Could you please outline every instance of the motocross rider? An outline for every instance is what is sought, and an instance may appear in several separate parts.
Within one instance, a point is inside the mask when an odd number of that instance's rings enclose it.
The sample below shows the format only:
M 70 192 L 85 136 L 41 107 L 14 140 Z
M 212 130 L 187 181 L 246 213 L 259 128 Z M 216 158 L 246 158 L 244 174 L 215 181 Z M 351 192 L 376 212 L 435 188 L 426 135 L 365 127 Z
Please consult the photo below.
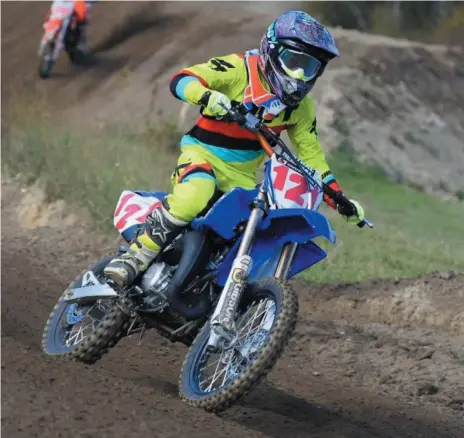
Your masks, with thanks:
M 53 1 L 50 9 L 45 21 L 44 27 L 45 31 L 47 28 L 47 24 L 50 19 L 54 20 L 54 11 L 58 11 L 62 6 L 66 6 L 72 3 L 74 9 L 74 13 L 77 19 L 77 25 L 79 29 L 80 33 L 79 43 L 76 48 L 79 52 L 83 53 L 85 52 L 88 30 L 89 11 L 91 8 L 93 3 L 97 3 L 99 0 L 80 1 L 58 0 Z M 41 49 L 39 49 L 39 53 L 41 53 Z
M 227 114 L 221 104 L 242 103 L 277 133 L 286 130 L 300 160 L 320 173 L 324 182 L 336 190 L 341 190 L 329 168 L 318 137 L 314 103 L 308 95 L 330 60 L 339 56 L 333 37 L 327 29 L 307 13 L 289 10 L 272 23 L 262 38 L 260 48 L 246 53 L 215 57 L 206 62 L 178 71 L 171 80 L 170 89 L 175 98 L 201 107 L 201 116 L 196 124 L 181 140 L 181 154 L 172 177 L 173 191 L 146 216 L 144 229 L 131 245 L 129 251 L 112 260 L 103 273 L 121 287 L 130 286 L 138 275 L 144 271 L 162 248 L 169 244 L 190 221 L 210 207 L 219 194 L 237 187 L 252 189 L 256 186 L 256 171 L 264 159 L 265 154 L 255 136 L 236 124 L 220 119 Z M 325 195 L 324 200 L 332 208 L 337 209 L 346 220 L 355 224 L 364 219 L 364 211 L 358 202 L 352 200 L 350 209 L 343 209 Z

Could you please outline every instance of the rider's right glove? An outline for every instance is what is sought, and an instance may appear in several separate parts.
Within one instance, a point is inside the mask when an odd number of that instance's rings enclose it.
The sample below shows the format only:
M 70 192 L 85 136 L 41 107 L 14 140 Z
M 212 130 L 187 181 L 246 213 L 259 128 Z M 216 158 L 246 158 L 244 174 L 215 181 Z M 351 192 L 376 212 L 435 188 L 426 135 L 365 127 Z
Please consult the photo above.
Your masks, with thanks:
M 231 105 L 231 100 L 224 94 L 214 90 L 210 90 L 205 92 L 201 98 L 200 103 L 206 108 L 205 115 L 218 116 L 222 116 L 227 114 L 227 111 L 220 105 L 223 105 L 230 109 Z

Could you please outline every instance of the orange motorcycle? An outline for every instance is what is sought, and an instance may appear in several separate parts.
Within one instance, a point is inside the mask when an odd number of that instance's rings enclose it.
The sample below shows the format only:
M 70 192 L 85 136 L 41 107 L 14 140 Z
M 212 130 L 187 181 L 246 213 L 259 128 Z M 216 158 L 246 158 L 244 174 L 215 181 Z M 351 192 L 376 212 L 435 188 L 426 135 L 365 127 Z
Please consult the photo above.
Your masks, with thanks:
M 46 17 L 44 25 L 44 33 L 40 43 L 38 54 L 40 59 L 39 70 L 39 76 L 44 79 L 49 77 L 51 72 L 63 49 L 67 52 L 69 60 L 73 63 L 79 62 L 79 58 L 82 54 L 78 49 L 79 43 L 83 35 L 83 22 L 80 16 L 79 5 L 82 2 L 66 1 L 54 1 L 52 6 Z

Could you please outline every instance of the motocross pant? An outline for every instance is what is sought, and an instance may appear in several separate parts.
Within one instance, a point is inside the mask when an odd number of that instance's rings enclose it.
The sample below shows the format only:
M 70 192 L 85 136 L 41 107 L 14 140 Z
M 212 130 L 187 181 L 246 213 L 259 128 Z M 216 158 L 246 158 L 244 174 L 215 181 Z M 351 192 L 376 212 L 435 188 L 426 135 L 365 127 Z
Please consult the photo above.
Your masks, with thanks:
M 55 0 L 53 1 L 50 9 L 47 14 L 45 21 L 61 19 L 62 17 L 60 11 L 60 9 L 72 6 L 75 14 L 79 23 L 86 22 L 88 18 L 88 12 L 91 7 L 91 3 L 84 1 Z
M 87 15 L 89 7 L 88 6 L 86 1 L 74 1 L 74 12 L 76 15 L 77 19 L 79 23 L 86 22 L 87 20 Z
M 85 1 L 74 1 L 74 12 L 77 18 L 77 24 L 79 28 L 79 42 L 77 48 L 79 51 L 84 52 L 86 48 L 87 39 L 88 33 L 88 12 L 91 6 Z
M 145 270 L 161 249 L 170 243 L 184 227 L 200 214 L 206 212 L 219 197 L 223 193 L 235 187 L 254 188 L 256 178 L 254 172 L 241 173 L 232 164 L 226 163 L 204 149 L 195 145 L 183 145 L 181 154 L 171 179 L 173 190 L 163 201 L 157 205 L 147 217 L 144 228 L 132 244 L 129 251 L 111 262 L 105 269 L 104 274 L 121 287 L 129 286 L 139 274 Z

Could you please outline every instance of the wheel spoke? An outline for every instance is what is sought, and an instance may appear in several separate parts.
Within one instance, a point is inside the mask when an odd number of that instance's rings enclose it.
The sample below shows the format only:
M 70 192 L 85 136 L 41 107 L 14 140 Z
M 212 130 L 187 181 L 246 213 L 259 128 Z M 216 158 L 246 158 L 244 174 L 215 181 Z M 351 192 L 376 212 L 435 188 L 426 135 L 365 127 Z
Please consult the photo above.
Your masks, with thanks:
M 77 307 L 74 311 L 76 315 L 80 314 L 76 312 L 81 312 L 82 317 L 79 321 L 71 325 L 68 324 L 69 329 L 65 330 L 63 340 L 65 345 L 69 348 L 74 347 L 80 343 L 95 330 L 100 320 L 91 316 L 92 309 L 97 308 L 103 312 L 107 311 L 109 307 L 105 299 L 105 303 L 97 302 L 90 306 L 86 306 L 81 308 Z
M 254 360 L 249 353 L 255 353 L 260 347 L 256 348 L 254 344 L 260 339 L 255 337 L 261 331 L 269 332 L 269 328 L 263 329 L 263 322 L 267 326 L 268 321 L 273 312 L 271 309 L 275 309 L 275 303 L 268 299 L 264 299 L 257 302 L 253 302 L 238 319 L 236 341 L 234 345 L 234 349 L 223 350 L 214 357 L 205 352 L 205 356 L 201 367 L 198 373 L 200 390 L 207 393 L 220 388 L 226 385 L 228 381 L 235 379 L 250 362 Z

